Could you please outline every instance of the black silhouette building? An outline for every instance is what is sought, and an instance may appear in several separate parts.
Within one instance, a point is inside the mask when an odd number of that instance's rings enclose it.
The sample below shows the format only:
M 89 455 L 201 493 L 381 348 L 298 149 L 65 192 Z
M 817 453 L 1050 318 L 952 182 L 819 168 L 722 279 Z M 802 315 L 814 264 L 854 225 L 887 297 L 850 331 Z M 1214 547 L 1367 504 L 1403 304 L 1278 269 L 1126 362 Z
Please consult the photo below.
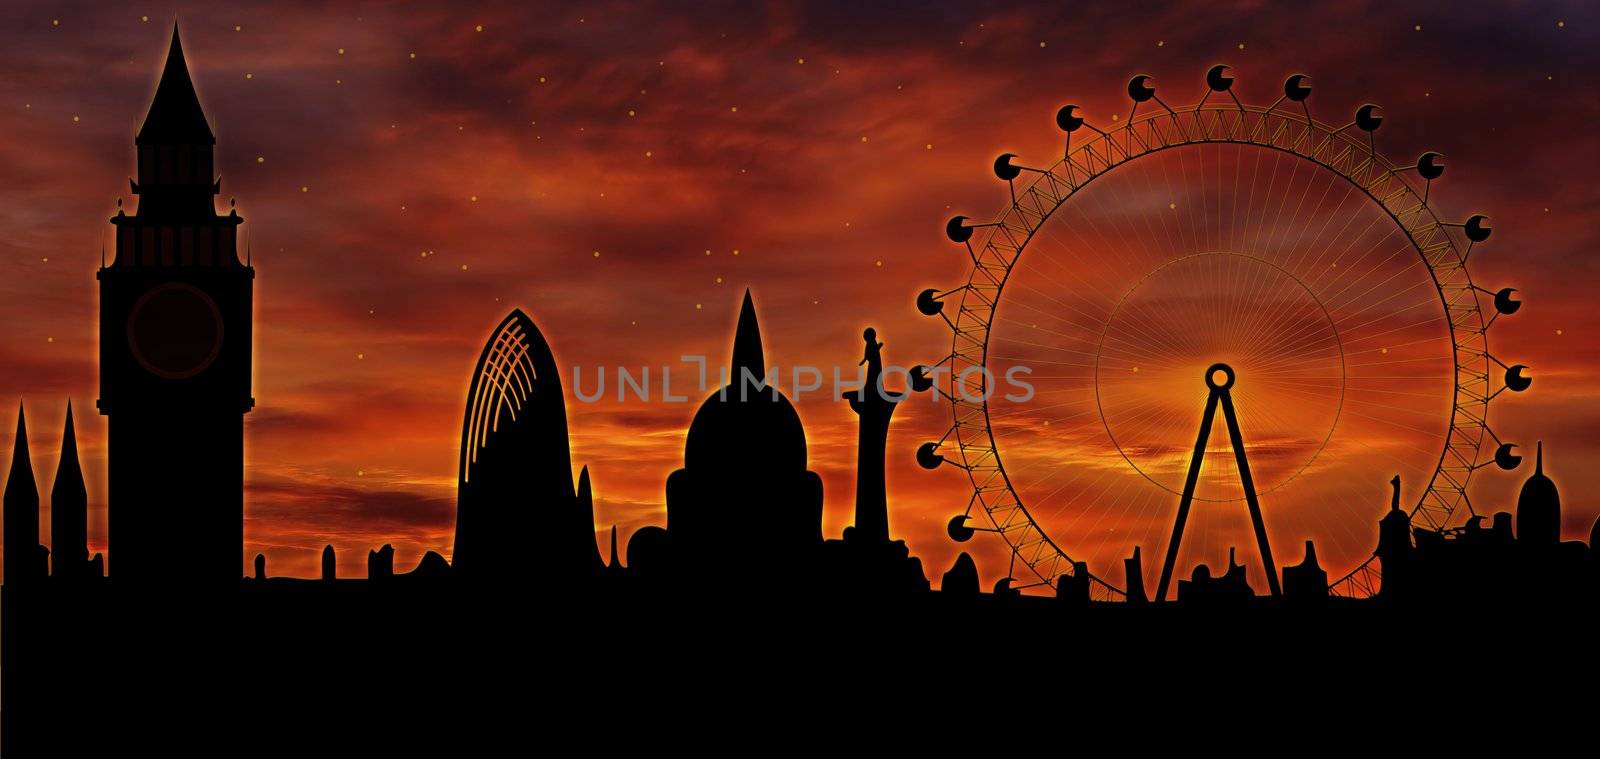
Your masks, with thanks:
M 198 99 L 175 27 L 163 71 L 148 113 L 136 136 L 138 177 L 130 185 L 139 205 L 134 215 L 120 210 L 115 218 L 115 257 L 100 269 L 100 412 L 108 418 L 108 573 L 127 580 L 232 583 L 240 579 L 243 532 L 243 415 L 255 404 L 251 394 L 253 268 L 238 255 L 237 228 L 243 221 L 234 211 L 219 216 L 213 202 L 221 187 L 213 166 L 214 137 Z
M 822 478 L 808 469 L 805 433 L 798 415 L 788 398 L 767 382 L 763 347 L 752 298 L 746 290 L 738 319 L 726 385 L 706 398 L 693 418 L 685 443 L 684 467 L 671 473 L 666 484 L 667 528 L 647 527 L 635 532 L 628 545 L 629 566 L 645 571 L 652 567 L 675 574 L 684 583 L 704 587 L 747 581 L 727 571 L 730 560 L 754 553 L 763 556 L 765 566 L 757 583 L 793 583 L 814 567 L 821 544 Z
M 1550 553 L 1560 544 L 1561 512 L 1559 493 L 1554 483 L 1542 470 L 1542 440 L 1537 447 L 1535 472 L 1525 482 L 1518 496 L 1516 519 L 1516 538 L 1525 550 Z
M 1379 540 L 1375 554 L 1378 559 L 1382 579 L 1378 595 L 1382 598 L 1393 598 L 1401 596 L 1413 587 L 1414 565 L 1414 547 L 1412 541 L 1412 528 L 1409 515 L 1400 509 L 1400 479 L 1397 474 L 1391 481 L 1392 491 L 1390 509 L 1379 522 Z
M 80 578 L 100 575 L 90 561 L 87 538 L 87 493 L 76 444 L 76 435 L 71 403 L 68 402 L 61 447 L 61 455 L 51 489 L 50 501 L 51 545 L 51 575 L 57 578 Z
M 19 405 L 13 454 L 3 493 L 4 563 L 4 582 L 7 588 L 35 585 L 44 579 L 47 571 L 46 559 L 39 541 L 39 513 L 40 501 L 28 444 L 24 409 Z
M 595 538 L 592 501 L 587 468 L 581 472 L 578 490 L 574 491 L 563 388 L 557 364 L 546 340 L 531 319 L 520 310 L 513 310 L 493 331 L 473 373 L 462 431 L 453 568 L 465 578 L 519 578 L 559 587 L 600 577 L 604 569 Z
M 1328 596 L 1328 573 L 1320 567 L 1313 540 L 1305 540 L 1305 556 L 1300 564 L 1284 567 L 1282 574 L 1284 597 L 1291 602 L 1315 602 L 1325 600 Z

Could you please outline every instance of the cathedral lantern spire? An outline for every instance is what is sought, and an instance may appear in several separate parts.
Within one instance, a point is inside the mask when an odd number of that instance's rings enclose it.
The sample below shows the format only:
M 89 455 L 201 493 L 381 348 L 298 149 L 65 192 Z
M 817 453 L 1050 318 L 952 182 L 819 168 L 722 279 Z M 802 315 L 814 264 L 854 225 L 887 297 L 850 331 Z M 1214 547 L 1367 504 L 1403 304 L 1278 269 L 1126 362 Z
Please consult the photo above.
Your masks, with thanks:
M 758 381 L 764 380 L 766 373 L 761 337 L 751 295 L 748 288 L 745 292 L 737 324 L 730 364 L 730 383 L 742 389 L 746 374 Z

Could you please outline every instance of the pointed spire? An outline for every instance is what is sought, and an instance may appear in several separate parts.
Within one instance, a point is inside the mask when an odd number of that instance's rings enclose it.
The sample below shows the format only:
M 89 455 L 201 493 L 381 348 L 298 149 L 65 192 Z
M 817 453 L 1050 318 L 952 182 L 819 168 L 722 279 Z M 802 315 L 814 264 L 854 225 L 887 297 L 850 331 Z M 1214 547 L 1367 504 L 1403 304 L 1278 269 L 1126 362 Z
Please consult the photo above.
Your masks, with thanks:
M 761 338 L 750 291 L 746 289 L 737 325 L 730 365 L 729 382 L 737 385 L 742 379 L 745 370 L 754 378 L 764 378 L 766 373 Z
M 581 507 L 587 510 L 592 514 L 592 490 L 586 464 L 581 468 L 577 490 L 577 500 Z
M 169 50 L 160 80 L 149 111 L 136 137 L 136 144 L 193 145 L 215 145 L 215 139 L 200 104 L 183 54 L 177 24 L 175 19 Z
M 1536 466 L 1535 475 L 1543 475 L 1542 468 L 1542 440 L 1537 442 L 1536 453 Z
M 39 560 L 39 497 L 30 457 L 24 414 L 20 404 L 14 450 L 3 494 L 4 564 L 4 583 L 8 586 L 19 586 L 44 576 L 46 565 Z
M 71 403 L 69 398 L 59 461 L 50 494 L 51 545 L 55 576 L 77 576 L 84 564 L 89 561 L 87 538 L 87 495 L 78 452 Z
M 19 408 L 12 460 L 5 490 L 8 502 L 14 490 L 20 494 L 26 494 L 25 487 L 30 491 L 32 499 L 37 500 L 37 488 L 33 473 L 26 430 L 24 407 L 19 402 Z
M 82 473 L 77 448 L 72 406 L 70 398 L 67 405 L 65 424 L 61 446 L 61 458 L 57 471 L 53 491 L 61 489 L 64 476 L 68 485 L 76 485 L 80 490 L 83 486 Z

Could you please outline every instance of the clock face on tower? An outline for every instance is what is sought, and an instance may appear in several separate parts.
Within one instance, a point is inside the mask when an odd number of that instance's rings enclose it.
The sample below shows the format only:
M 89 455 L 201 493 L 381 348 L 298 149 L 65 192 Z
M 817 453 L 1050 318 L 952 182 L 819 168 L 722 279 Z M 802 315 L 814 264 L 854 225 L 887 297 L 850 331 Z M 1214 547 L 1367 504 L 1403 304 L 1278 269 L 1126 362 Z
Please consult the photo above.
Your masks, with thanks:
M 148 290 L 132 307 L 127 324 L 128 340 L 132 355 L 142 367 L 154 375 L 168 379 L 185 379 L 199 374 L 215 362 L 223 342 L 223 320 L 216 302 L 199 288 L 183 283 L 165 283 Z

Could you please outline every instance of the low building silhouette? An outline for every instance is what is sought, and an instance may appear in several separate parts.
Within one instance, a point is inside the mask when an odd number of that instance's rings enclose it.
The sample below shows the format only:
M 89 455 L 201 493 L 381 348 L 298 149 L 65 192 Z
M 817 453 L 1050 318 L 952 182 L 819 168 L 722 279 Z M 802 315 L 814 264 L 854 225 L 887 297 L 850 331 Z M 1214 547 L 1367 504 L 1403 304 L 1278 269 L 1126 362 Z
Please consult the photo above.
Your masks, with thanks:
M 1314 541 L 1307 539 L 1305 543 L 1305 555 L 1300 564 L 1284 567 L 1282 575 L 1284 595 L 1288 602 L 1305 603 L 1325 601 L 1328 596 L 1328 573 L 1320 567 L 1317 559 Z

